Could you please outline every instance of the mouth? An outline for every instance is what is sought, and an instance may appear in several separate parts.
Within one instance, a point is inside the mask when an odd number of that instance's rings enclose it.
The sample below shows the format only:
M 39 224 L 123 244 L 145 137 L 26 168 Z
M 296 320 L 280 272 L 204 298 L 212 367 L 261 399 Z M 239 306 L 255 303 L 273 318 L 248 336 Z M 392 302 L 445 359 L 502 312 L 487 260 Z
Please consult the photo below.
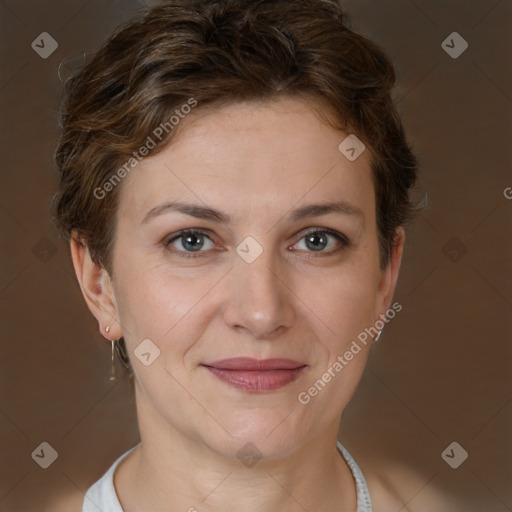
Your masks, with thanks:
M 215 376 L 221 380 L 234 387 L 245 391 L 264 392 L 278 389 L 297 379 L 300 375 L 307 367 L 307 364 L 289 359 L 269 359 L 261 360 L 244 357 L 227 359 L 201 364 Z

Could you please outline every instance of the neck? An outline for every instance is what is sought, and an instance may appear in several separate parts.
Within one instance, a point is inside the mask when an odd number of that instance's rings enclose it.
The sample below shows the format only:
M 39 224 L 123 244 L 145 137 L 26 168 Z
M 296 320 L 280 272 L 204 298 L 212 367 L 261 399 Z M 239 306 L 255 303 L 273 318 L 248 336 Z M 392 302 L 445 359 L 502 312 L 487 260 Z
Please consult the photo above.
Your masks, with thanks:
M 323 431 L 292 453 L 278 459 L 262 458 L 252 465 L 244 465 L 238 458 L 219 453 L 203 442 L 169 426 L 167 422 L 142 406 L 138 415 L 142 444 L 117 466 L 115 484 L 124 512 L 144 510 L 168 512 L 170 503 L 173 511 L 194 512 L 223 512 L 250 510 L 255 512 L 319 510 L 320 503 L 324 512 L 354 511 L 356 507 L 356 490 L 351 471 L 336 446 L 338 424 L 334 421 L 327 431 Z

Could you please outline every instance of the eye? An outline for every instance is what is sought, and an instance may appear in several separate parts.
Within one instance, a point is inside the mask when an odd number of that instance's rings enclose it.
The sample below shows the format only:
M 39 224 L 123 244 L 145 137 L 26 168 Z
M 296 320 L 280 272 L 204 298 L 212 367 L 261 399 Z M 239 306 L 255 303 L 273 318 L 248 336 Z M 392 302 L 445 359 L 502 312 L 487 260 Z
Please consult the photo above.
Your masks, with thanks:
M 308 252 L 319 252 L 329 254 L 335 253 L 342 249 L 350 246 L 350 241 L 345 235 L 337 231 L 325 228 L 314 228 L 309 231 L 303 237 L 299 243 L 293 246 L 295 249 L 304 240 L 305 249 L 299 248 Z M 339 247 L 335 247 L 337 243 Z
M 191 258 L 203 256 L 210 250 L 218 247 L 206 232 L 198 229 L 188 229 L 180 232 L 164 241 L 164 246 L 180 257 Z M 311 228 L 301 239 L 299 243 L 291 247 L 294 252 L 297 248 L 310 253 L 321 253 L 325 255 L 330 255 L 350 246 L 351 244 L 348 238 L 342 233 L 326 228 Z M 299 246 L 304 240 L 305 248 Z
M 188 258 L 200 256 L 200 254 L 193 254 L 196 253 L 207 252 L 208 249 L 216 248 L 215 244 L 205 232 L 194 229 L 188 229 L 181 232 L 169 239 L 165 241 L 165 247 L 174 246 L 171 250 L 180 256 L 183 256 Z M 203 250 L 207 241 L 212 245 Z

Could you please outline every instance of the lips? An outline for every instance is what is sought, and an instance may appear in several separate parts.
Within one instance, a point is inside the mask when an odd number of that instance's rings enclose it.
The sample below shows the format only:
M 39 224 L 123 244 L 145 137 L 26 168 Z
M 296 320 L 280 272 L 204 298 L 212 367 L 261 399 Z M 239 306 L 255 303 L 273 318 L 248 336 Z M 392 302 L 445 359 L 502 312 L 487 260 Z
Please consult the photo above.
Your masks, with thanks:
M 218 378 L 236 388 L 247 391 L 263 392 L 277 389 L 282 387 L 298 378 L 308 365 L 304 363 L 289 359 L 280 358 L 260 360 L 246 357 L 226 359 L 201 364 Z

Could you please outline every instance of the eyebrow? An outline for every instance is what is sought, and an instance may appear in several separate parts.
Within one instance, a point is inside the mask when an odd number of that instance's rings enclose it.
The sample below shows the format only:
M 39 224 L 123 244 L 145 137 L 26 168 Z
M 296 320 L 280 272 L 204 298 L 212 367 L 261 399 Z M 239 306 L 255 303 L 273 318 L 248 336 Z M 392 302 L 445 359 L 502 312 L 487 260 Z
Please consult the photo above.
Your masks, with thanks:
M 201 219 L 215 221 L 221 223 L 230 223 L 231 219 L 229 215 L 216 209 L 208 207 L 176 201 L 172 201 L 152 208 L 144 217 L 141 224 L 145 224 L 159 216 L 171 212 L 177 212 Z M 362 210 L 352 204 L 345 201 L 327 202 L 303 206 L 292 211 L 287 217 L 292 221 L 299 221 L 305 218 L 336 213 L 364 218 Z

